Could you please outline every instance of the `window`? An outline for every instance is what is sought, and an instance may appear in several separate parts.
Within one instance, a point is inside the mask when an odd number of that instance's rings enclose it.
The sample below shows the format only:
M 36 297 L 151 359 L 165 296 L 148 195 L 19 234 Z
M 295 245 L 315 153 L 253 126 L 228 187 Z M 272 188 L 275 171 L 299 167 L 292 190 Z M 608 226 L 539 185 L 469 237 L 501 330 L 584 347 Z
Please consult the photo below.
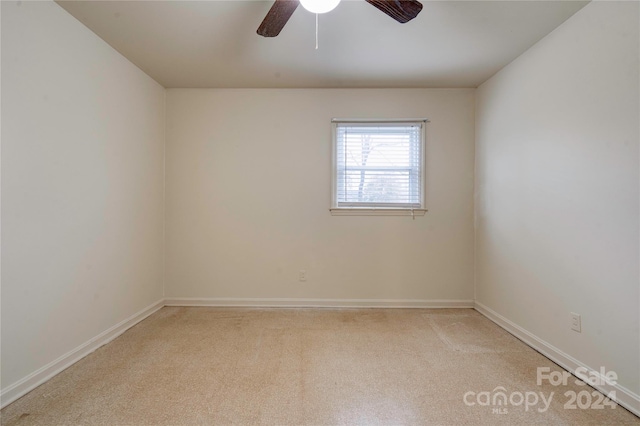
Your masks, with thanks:
M 336 214 L 424 214 L 424 138 L 426 120 L 379 121 L 333 120 L 333 190 L 331 213 Z

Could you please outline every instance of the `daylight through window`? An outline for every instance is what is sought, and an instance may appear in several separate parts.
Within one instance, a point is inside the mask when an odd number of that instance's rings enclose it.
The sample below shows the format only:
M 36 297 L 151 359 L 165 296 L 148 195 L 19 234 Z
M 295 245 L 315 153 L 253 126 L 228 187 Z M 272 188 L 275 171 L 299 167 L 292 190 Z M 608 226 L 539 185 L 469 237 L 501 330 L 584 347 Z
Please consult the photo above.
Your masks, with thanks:
M 368 122 L 342 121 L 334 120 L 334 181 L 333 208 L 390 209 L 423 209 L 424 177 L 423 173 L 424 157 L 424 127 L 426 120 L 397 122 L 393 121 Z

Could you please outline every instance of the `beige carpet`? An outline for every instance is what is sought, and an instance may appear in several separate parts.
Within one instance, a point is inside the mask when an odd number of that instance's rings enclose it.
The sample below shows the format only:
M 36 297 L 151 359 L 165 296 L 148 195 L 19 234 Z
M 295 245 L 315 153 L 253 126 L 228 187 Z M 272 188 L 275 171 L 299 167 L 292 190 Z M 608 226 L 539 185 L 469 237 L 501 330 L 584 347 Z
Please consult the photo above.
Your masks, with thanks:
M 487 425 L 543 424 L 604 425 L 640 424 L 640 419 L 621 407 L 598 409 L 565 409 L 566 392 L 586 390 L 570 379 L 567 386 L 536 385 L 536 367 L 560 368 L 472 310 L 378 310 L 171 308 L 167 307 L 1 411 L 1 425 L 139 425 L 276 424 L 280 425 L 395 424 Z M 493 395 L 503 390 L 512 402 L 492 406 Z M 534 406 L 533 392 L 547 399 L 554 392 L 547 410 L 541 400 Z M 528 397 L 531 404 L 520 403 L 522 397 Z

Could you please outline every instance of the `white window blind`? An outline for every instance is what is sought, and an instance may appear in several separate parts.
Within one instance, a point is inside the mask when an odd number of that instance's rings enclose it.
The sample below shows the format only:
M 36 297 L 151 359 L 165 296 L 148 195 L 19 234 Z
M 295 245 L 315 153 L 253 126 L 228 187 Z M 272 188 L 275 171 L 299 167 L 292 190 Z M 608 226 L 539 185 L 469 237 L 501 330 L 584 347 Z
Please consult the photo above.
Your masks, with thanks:
M 381 208 L 404 209 L 423 209 L 424 120 L 414 122 L 334 122 L 334 208 Z

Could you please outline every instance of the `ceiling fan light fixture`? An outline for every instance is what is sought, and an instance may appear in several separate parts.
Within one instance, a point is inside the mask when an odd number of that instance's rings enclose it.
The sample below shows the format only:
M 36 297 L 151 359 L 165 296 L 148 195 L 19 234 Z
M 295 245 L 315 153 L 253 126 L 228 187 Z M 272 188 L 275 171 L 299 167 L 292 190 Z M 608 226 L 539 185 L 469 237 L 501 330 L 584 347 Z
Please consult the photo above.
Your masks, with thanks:
M 321 14 L 326 13 L 336 8 L 340 1 L 341 0 L 300 0 L 300 4 L 308 11 L 312 13 Z

